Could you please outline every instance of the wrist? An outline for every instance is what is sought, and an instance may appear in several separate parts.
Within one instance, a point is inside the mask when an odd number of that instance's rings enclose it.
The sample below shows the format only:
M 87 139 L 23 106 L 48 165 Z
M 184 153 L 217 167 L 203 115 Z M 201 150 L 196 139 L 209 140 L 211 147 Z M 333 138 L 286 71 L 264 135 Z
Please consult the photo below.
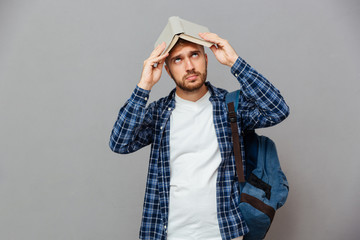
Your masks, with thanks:
M 237 60 L 239 56 L 235 55 L 233 56 L 232 56 L 227 65 L 231 68 L 235 63 Z
M 137 86 L 142 89 L 147 90 L 151 90 L 153 85 L 152 85 L 148 83 L 146 83 L 142 81 L 140 81 Z

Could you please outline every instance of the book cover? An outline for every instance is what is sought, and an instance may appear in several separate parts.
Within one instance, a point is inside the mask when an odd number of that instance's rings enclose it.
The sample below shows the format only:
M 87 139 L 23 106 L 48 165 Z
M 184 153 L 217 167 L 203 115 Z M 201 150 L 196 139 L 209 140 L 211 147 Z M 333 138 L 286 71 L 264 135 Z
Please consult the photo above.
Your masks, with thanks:
M 209 47 L 213 44 L 200 38 L 198 34 L 201 32 L 209 32 L 209 29 L 207 27 L 197 24 L 191 22 L 183 19 L 177 16 L 173 16 L 169 18 L 169 19 L 167 24 L 161 33 L 159 37 L 155 43 L 155 47 L 163 42 L 167 43 L 166 44 L 166 48 L 162 54 L 169 52 L 176 43 L 179 38 L 182 38 L 189 41 Z

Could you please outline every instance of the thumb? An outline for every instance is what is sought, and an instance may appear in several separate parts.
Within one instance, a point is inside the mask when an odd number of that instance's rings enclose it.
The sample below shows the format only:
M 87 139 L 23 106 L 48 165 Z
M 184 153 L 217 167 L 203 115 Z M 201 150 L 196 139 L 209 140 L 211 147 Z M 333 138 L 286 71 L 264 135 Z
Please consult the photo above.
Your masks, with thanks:
M 211 46 L 210 49 L 215 55 L 218 49 L 215 44 Z
M 214 53 L 214 54 L 216 58 L 219 52 L 219 49 L 215 44 L 211 46 L 210 49 L 213 53 Z

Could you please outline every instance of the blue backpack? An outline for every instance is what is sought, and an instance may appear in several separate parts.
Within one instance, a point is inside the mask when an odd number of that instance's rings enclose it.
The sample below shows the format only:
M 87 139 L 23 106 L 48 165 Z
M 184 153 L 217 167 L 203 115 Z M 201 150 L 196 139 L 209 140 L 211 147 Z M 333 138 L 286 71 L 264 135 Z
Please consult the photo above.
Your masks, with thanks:
M 277 209 L 284 205 L 288 195 L 289 188 L 287 180 L 285 175 L 281 169 L 275 145 L 273 141 L 267 137 L 257 135 L 254 130 L 246 131 L 242 133 L 244 139 L 245 151 L 245 163 L 246 169 L 245 176 L 243 171 L 240 147 L 234 146 L 239 144 L 239 138 L 238 131 L 234 131 L 236 125 L 237 130 L 237 123 L 236 119 L 237 105 L 239 97 L 240 90 L 226 94 L 226 101 L 228 109 L 228 113 L 232 127 L 233 146 L 238 176 L 241 183 L 241 191 L 240 210 L 250 231 L 244 236 L 244 240 L 263 240 L 268 231 Z

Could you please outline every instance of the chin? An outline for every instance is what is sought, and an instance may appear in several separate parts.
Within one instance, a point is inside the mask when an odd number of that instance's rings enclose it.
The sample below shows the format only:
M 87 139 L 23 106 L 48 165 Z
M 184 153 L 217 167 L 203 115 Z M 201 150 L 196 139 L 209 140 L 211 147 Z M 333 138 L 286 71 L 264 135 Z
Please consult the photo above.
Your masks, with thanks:
M 178 87 L 185 91 L 192 92 L 193 92 L 201 88 L 202 88 L 205 83 L 206 82 L 200 81 L 202 82 L 197 82 L 198 81 L 194 82 L 188 83 L 184 83 L 180 85 L 178 85 Z

